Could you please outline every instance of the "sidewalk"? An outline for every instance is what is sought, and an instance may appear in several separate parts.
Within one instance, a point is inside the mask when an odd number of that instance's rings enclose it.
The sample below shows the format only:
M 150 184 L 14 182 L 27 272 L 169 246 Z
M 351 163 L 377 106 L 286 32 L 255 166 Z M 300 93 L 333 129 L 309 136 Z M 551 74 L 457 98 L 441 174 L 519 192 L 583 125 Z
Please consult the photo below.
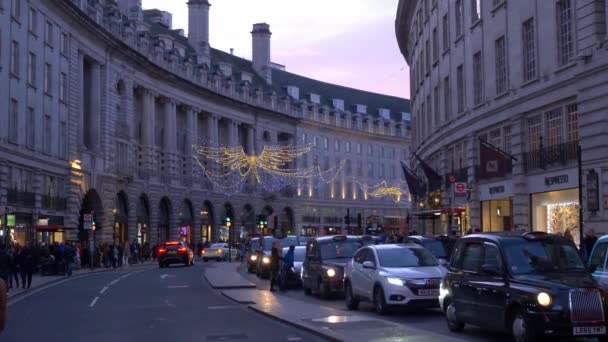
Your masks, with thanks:
M 236 288 L 229 286 L 244 283 L 252 283 L 241 275 L 237 270 L 238 264 L 221 264 L 205 270 L 206 277 L 209 281 L 208 271 L 215 277 L 224 277 L 226 287 L 223 288 L 222 295 L 240 304 L 247 304 L 250 309 L 271 318 L 335 341 L 396 341 L 403 340 L 405 336 L 409 342 L 438 341 L 465 341 L 464 339 L 454 338 L 429 331 L 381 319 L 359 314 L 355 312 L 318 305 L 276 294 L 266 290 L 259 290 L 255 288 Z M 233 275 L 227 275 L 230 271 Z
M 256 285 L 242 276 L 238 273 L 239 262 L 233 262 L 229 263 L 225 262 L 218 262 L 209 264 L 205 267 L 204 276 L 208 283 L 215 289 L 238 289 L 255 288 Z
M 124 270 L 132 267 L 136 267 L 157 264 L 154 262 L 145 262 L 131 265 L 127 268 L 115 268 L 117 269 L 109 268 L 81 269 L 74 270 L 71 278 L 65 275 L 47 276 L 43 276 L 39 274 L 34 274 L 32 278 L 32 283 L 30 289 L 16 288 L 9 289 L 8 298 L 10 300 L 33 291 L 39 288 L 66 280 L 73 279 L 90 274 L 110 271 L 115 270 Z M 20 285 L 21 287 L 21 278 L 19 278 Z

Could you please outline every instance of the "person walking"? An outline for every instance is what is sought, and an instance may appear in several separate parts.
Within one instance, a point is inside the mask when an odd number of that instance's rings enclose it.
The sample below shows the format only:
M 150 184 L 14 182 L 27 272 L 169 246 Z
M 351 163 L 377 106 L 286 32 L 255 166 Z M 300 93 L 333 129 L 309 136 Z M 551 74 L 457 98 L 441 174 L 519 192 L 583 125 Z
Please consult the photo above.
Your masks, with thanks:
M 270 263 L 270 291 L 274 291 L 274 285 L 277 283 L 278 279 L 280 254 L 279 250 L 278 243 L 277 241 L 273 241 L 272 243 Z
M 4 248 L 0 247 L 0 279 L 1 279 L 6 283 L 8 283 L 10 272 L 11 263 L 10 256 L 9 256 Z
M 75 252 L 73 247 L 68 243 L 65 248 L 64 252 L 65 272 L 65 273 L 67 277 L 71 277 L 73 268 L 73 264 L 75 260 Z
M 131 254 L 131 245 L 130 245 L 128 240 L 127 240 L 124 245 L 122 256 L 122 265 L 126 266 L 127 268 L 129 265 L 129 258 Z
M 9 256 L 9 260 L 10 266 L 9 271 L 8 282 L 7 284 L 9 289 L 13 287 L 13 281 L 14 283 L 16 288 L 19 288 L 19 267 L 17 259 L 16 249 L 12 246 L 10 247 L 9 247 L 7 255 Z
M 21 274 L 21 281 L 22 289 L 28 289 L 31 287 L 32 277 L 35 267 L 34 258 L 30 248 L 27 246 L 23 247 L 18 256 L 18 260 Z

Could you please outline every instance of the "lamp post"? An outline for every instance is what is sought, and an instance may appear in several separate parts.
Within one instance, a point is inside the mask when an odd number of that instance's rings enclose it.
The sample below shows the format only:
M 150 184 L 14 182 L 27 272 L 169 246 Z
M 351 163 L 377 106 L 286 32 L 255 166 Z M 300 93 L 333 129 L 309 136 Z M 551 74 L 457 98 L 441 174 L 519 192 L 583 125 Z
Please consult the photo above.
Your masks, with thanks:
M 226 217 L 226 225 L 228 229 L 228 262 L 231 262 L 231 250 L 232 246 L 231 229 L 232 222 L 230 217 Z

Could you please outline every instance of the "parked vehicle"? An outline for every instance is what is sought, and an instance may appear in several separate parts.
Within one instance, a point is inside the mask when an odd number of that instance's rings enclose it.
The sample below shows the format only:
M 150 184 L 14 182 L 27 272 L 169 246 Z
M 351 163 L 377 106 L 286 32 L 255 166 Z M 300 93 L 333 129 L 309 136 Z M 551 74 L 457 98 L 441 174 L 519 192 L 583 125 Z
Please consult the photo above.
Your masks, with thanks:
M 467 323 L 493 329 L 511 332 L 515 341 L 526 342 L 561 337 L 598 337 L 600 341 L 608 341 L 606 330 L 608 307 L 606 293 L 597 286 L 581 259 L 575 245 L 569 240 L 560 236 L 541 232 L 503 232 L 474 234 L 463 237 L 456 243 L 446 277 L 441 281 L 440 304 L 446 315 L 448 327 L 452 331 L 462 331 Z
M 259 248 L 260 240 L 259 236 L 255 238 L 252 238 L 249 245 L 246 256 L 247 264 L 247 269 L 249 273 L 253 273 L 256 272 L 257 266 L 257 261 L 258 257 L 257 252 Z
M 294 263 L 293 270 L 288 270 L 288 272 L 281 272 L 279 276 L 279 283 L 283 287 L 294 287 L 301 286 L 301 278 L 302 266 L 304 259 L 306 248 L 305 246 L 296 246 L 294 250 Z M 285 255 L 288 251 L 290 247 L 284 247 L 282 250 L 282 255 Z M 281 264 L 281 270 L 283 270 L 283 266 Z
M 335 235 L 337 236 L 328 236 L 318 237 L 309 241 L 306 247 L 306 255 L 303 263 L 302 278 L 302 286 L 306 294 L 310 294 L 313 290 L 319 294 L 323 299 L 327 298 L 333 293 L 343 293 L 344 266 L 353 256 L 357 250 L 363 246 L 363 243 L 360 236 Z
M 604 235 L 597 240 L 593 248 L 588 260 L 588 266 L 592 273 L 593 278 L 604 291 L 608 291 L 608 269 L 607 265 L 608 235 Z
M 447 272 L 445 268 L 439 266 L 438 262 L 432 254 L 420 245 L 410 243 L 404 244 L 369 245 L 358 250 L 352 259 L 346 264 L 344 274 L 344 289 L 347 308 L 353 310 L 358 308 L 360 301 L 373 302 L 377 314 L 385 314 L 390 306 L 429 307 L 435 307 L 439 306 L 438 298 L 440 281 Z
M 299 238 L 296 236 L 287 236 L 281 239 L 276 238 L 271 236 L 264 236 L 263 239 L 260 239 L 260 245 L 258 246 L 257 257 L 256 263 L 257 261 L 256 273 L 259 277 L 264 278 L 268 278 L 270 275 L 270 258 L 271 254 L 272 242 L 275 241 L 279 243 L 279 248 L 289 247 L 290 245 L 299 246 Z
M 441 265 L 447 265 L 450 256 L 445 244 L 439 238 L 431 236 L 421 236 L 408 236 L 405 240 L 405 242 L 414 243 L 420 245 L 428 250 L 438 260 Z
M 233 260 L 237 258 L 237 249 L 233 248 L 231 249 L 228 243 L 216 243 L 207 248 L 203 249 L 201 253 L 201 257 L 205 263 L 210 260 L 223 261 L 228 261 L 229 258 L 233 259 Z
M 168 241 L 161 245 L 158 249 L 158 262 L 160 268 L 167 267 L 172 264 L 178 263 L 182 263 L 186 266 L 190 266 L 194 265 L 194 253 L 192 249 L 186 244 L 180 241 Z

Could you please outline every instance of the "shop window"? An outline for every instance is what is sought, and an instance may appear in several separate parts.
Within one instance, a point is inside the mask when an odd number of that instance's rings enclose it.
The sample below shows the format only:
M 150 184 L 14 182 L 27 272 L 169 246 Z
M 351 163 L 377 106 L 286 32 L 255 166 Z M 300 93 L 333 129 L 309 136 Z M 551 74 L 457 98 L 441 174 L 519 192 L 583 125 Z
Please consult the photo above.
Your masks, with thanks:
M 578 188 L 573 188 L 564 190 L 532 194 L 532 222 L 534 230 L 563 235 L 568 232 L 572 235 L 574 241 L 579 241 L 579 223 L 580 225 L 579 215 Z

